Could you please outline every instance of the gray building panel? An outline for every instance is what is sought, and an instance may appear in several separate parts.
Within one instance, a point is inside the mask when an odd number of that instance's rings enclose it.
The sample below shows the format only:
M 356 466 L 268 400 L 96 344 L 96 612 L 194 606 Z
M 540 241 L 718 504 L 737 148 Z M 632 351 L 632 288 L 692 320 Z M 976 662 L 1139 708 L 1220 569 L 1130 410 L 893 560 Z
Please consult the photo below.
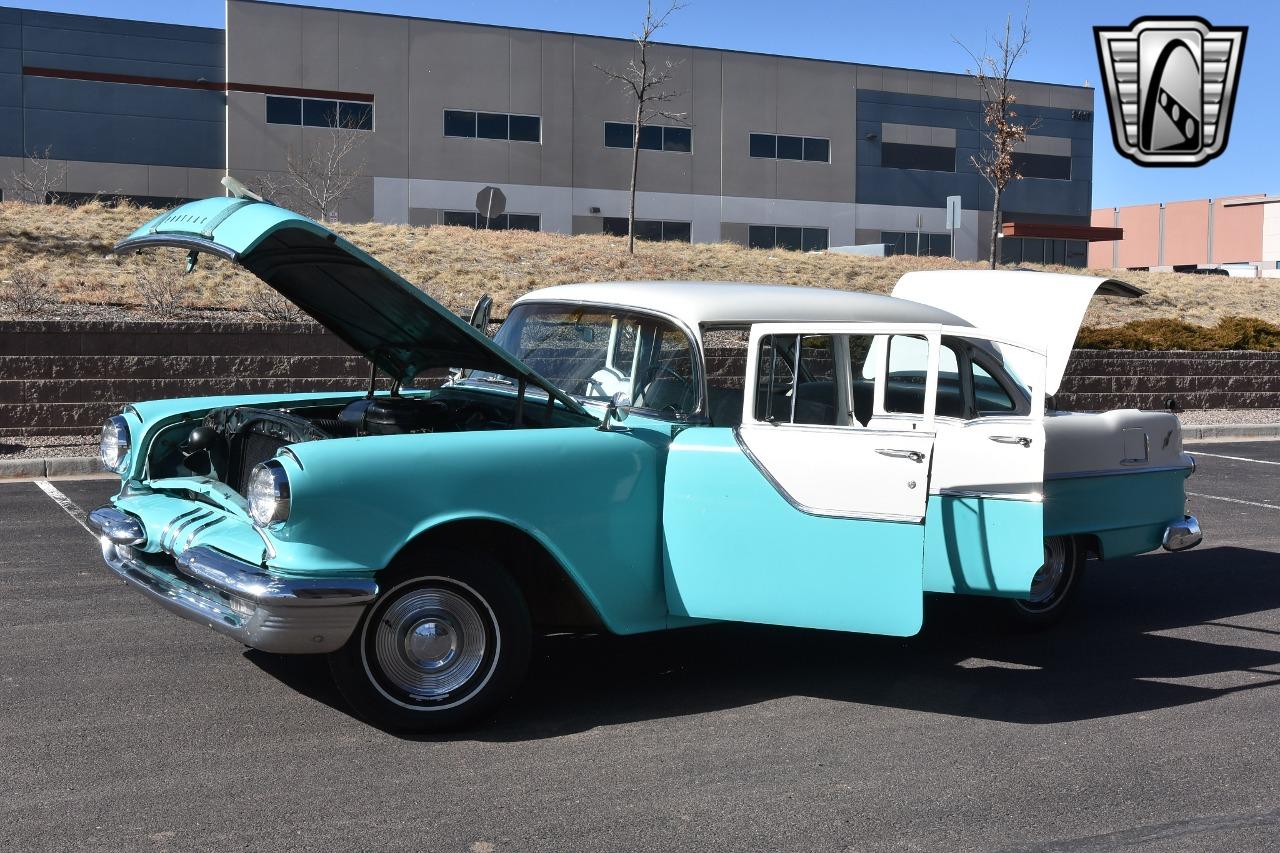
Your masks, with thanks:
M 223 130 L 222 122 L 84 112 L 76 113 L 27 109 L 25 115 L 27 144 L 42 149 L 46 144 L 51 146 L 51 155 L 58 159 L 110 163 L 131 163 L 193 167 L 215 167 L 222 162 Z

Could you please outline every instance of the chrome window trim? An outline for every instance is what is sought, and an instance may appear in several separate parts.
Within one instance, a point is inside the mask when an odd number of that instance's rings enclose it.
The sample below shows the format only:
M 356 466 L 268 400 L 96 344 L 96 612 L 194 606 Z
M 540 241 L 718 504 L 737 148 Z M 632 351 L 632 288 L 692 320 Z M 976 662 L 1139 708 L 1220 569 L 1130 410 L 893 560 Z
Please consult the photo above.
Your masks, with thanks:
M 1025 502 L 1042 503 L 1045 497 L 1039 492 L 1005 492 L 958 488 L 944 488 L 936 492 L 930 493 L 939 496 L 974 498 Z

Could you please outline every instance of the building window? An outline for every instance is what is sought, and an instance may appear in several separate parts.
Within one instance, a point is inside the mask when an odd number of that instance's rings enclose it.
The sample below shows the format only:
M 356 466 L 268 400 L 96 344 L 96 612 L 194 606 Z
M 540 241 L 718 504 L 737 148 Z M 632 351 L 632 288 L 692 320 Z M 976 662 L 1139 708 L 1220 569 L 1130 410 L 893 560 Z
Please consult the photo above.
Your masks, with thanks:
M 372 131 L 374 127 L 373 104 L 365 102 L 345 101 L 325 99 L 273 96 L 266 96 L 266 121 L 272 124 L 318 127 L 339 127 L 353 130 Z
M 444 110 L 444 135 L 448 137 L 478 138 L 540 143 L 541 139 L 541 118 L 537 116 L 457 110 Z
M 951 237 L 949 233 L 899 232 L 881 231 L 881 242 L 890 246 L 890 254 L 899 255 L 929 255 L 943 257 L 949 257 L 952 253 Z
M 1014 167 L 1022 177 L 1067 180 L 1071 180 L 1071 158 L 1063 156 L 1036 154 L 1013 152 L 1012 161 Z
M 692 132 L 689 127 L 646 125 L 641 128 L 639 148 L 645 150 L 657 150 L 690 153 Z M 605 147 L 632 149 L 633 142 L 634 123 L 604 122 Z
M 1072 267 L 1085 267 L 1087 258 L 1087 242 L 1077 240 L 1001 237 L 1001 263 L 1012 264 L 1029 263 L 1067 266 Z
M 774 226 L 750 225 L 748 245 L 752 248 L 797 250 L 804 251 L 819 251 L 828 249 L 828 229 L 816 227 Z
M 759 158 L 797 160 L 830 163 L 830 146 L 829 139 L 824 138 L 755 133 L 750 133 L 749 152 L 751 157 Z
M 635 235 L 637 239 L 659 242 L 668 241 L 691 242 L 691 222 L 681 221 L 649 220 L 635 219 Z M 604 217 L 603 222 L 603 233 L 610 236 L 623 237 L 628 236 L 628 221 L 626 217 Z
M 948 147 L 885 142 L 881 146 L 881 166 L 890 168 L 950 172 L 955 172 L 955 149 Z
M 441 213 L 441 224 L 445 225 L 469 227 L 481 230 L 513 230 L 540 231 L 540 214 L 527 214 L 505 213 L 490 219 L 474 211 L 446 211 Z

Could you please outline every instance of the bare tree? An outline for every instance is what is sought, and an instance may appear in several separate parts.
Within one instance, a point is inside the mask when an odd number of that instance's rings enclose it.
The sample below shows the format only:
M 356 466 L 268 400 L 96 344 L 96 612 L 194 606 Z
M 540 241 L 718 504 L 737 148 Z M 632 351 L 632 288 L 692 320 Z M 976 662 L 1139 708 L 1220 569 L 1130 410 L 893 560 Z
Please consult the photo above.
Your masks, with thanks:
M 1019 122 L 1015 107 L 1016 99 L 1010 84 L 1015 65 L 1025 54 L 1031 39 L 1028 21 L 1029 5 L 1017 29 L 1013 28 L 1012 15 L 1008 16 L 1002 33 L 990 43 L 991 51 L 979 55 L 955 38 L 956 43 L 969 54 L 975 67 L 965 70 L 974 80 L 981 93 L 984 129 L 981 134 L 984 143 L 976 155 L 971 156 L 970 161 L 993 189 L 992 223 L 989 260 L 992 270 L 996 267 L 998 259 L 998 236 L 1001 226 L 1002 196 L 1009 184 L 1023 178 L 1013 160 L 1015 148 L 1027 140 L 1028 132 L 1036 126 L 1036 121 L 1029 126 Z
M 313 140 L 303 142 L 300 150 L 292 146 L 287 149 L 285 170 L 278 180 L 267 178 L 256 181 L 268 197 L 282 198 L 322 222 L 336 220 L 339 205 L 351 196 L 357 182 L 363 175 L 365 163 L 359 152 L 366 138 L 365 132 L 359 129 L 357 120 L 340 121 L 336 120 Z
M 621 83 L 624 96 L 635 100 L 628 220 L 628 251 L 634 254 L 635 238 L 635 214 L 641 129 L 649 122 L 659 117 L 680 124 L 688 123 L 686 113 L 668 110 L 665 105 L 685 93 L 666 88 L 679 64 L 668 60 L 656 65 L 648 54 L 653 34 L 665 26 L 672 15 L 686 6 L 679 0 L 673 0 L 665 12 L 655 16 L 652 0 L 646 0 L 646 13 L 639 33 L 634 36 L 638 51 L 623 70 L 619 71 L 596 64 L 595 68 L 612 80 Z
M 43 151 L 35 149 L 29 152 L 25 159 L 23 168 L 14 170 L 11 174 L 11 179 L 20 198 L 29 203 L 42 205 L 56 203 L 58 199 L 57 190 L 65 187 L 66 163 L 52 159 L 52 146 L 47 146 Z

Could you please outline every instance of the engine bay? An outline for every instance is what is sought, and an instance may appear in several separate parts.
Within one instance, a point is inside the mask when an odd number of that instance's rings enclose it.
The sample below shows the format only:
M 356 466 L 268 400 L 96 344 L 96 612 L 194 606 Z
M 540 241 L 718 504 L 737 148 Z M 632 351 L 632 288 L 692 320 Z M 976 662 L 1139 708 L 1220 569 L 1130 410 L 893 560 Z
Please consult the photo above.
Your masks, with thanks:
M 281 447 L 311 441 L 374 436 L 559 427 L 585 425 L 580 415 L 532 401 L 520 404 L 513 398 L 469 390 L 445 388 L 422 395 L 379 395 L 341 403 L 270 408 L 241 406 L 212 409 L 202 417 L 169 426 L 153 442 L 148 460 L 148 479 L 195 476 L 212 477 L 242 494 L 254 466 L 275 456 Z

